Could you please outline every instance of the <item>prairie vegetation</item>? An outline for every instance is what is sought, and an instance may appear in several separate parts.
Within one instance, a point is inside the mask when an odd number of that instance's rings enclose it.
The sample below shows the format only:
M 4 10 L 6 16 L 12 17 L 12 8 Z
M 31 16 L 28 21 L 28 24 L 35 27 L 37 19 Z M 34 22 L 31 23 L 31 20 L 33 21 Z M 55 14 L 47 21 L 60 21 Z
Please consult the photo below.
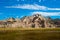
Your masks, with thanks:
M 0 40 L 60 40 L 60 28 L 41 28 L 37 29 L 33 28 L 28 29 L 26 28 L 22 29 L 24 28 L 0 28 Z

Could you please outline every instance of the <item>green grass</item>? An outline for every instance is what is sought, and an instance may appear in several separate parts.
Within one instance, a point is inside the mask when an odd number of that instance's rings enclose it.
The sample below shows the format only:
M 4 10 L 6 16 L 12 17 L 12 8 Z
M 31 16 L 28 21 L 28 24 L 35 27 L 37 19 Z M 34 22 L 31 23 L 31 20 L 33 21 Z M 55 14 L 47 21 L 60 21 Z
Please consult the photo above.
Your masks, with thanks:
M 19 28 L 0 28 L 0 40 L 60 40 L 60 28 L 41 28 L 37 29 L 31 28 L 32 29 L 23 28 L 25 29 L 21 28 L 23 29 Z

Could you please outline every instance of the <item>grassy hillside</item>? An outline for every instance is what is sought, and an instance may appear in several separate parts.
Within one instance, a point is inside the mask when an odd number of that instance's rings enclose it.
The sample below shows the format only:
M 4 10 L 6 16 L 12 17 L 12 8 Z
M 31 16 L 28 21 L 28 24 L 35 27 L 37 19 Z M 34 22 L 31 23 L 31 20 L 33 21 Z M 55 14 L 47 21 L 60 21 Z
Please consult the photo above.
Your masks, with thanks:
M 48 28 L 50 29 L 46 28 L 34 29 L 35 28 L 28 29 L 24 28 L 26 29 L 16 28 L 0 28 L 0 40 L 60 40 L 60 28 Z

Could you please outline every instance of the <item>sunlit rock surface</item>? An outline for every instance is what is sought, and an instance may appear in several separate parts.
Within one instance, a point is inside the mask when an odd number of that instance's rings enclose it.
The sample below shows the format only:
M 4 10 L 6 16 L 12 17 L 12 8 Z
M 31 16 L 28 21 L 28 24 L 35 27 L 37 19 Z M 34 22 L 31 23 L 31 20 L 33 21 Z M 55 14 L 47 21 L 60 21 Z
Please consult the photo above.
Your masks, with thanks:
M 27 28 L 55 28 L 55 25 L 54 25 L 48 22 L 50 21 L 47 17 L 47 19 L 40 14 L 35 14 L 31 16 L 26 16 L 20 19 L 18 18 L 12 18 L 14 17 L 8 18 L 8 19 L 4 21 L 0 21 L 0 27 L 14 27 Z

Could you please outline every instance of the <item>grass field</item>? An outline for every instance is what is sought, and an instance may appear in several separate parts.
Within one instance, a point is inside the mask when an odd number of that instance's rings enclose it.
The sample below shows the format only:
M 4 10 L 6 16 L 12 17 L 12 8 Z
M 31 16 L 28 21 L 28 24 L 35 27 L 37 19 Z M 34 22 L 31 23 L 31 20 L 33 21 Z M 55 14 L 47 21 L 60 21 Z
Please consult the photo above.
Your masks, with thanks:
M 27 29 L 15 28 L 0 28 L 0 40 L 60 40 L 60 28 L 46 28 L 34 29 L 35 28 Z

